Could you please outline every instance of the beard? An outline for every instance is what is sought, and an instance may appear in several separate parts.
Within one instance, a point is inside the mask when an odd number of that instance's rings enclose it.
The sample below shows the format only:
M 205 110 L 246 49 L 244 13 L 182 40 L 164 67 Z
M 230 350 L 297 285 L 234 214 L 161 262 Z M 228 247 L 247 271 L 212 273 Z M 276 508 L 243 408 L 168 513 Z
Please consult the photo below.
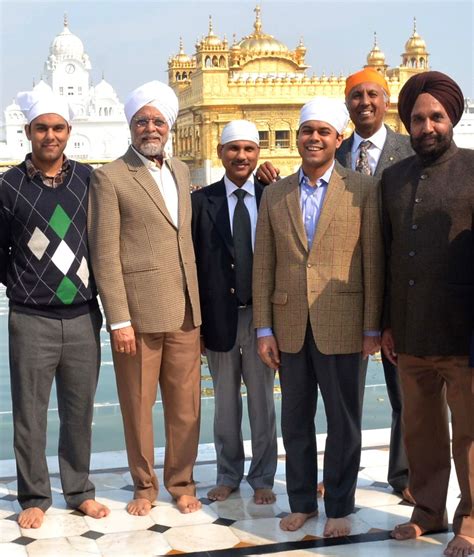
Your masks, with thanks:
M 163 155 L 164 148 L 164 144 L 148 143 L 141 143 L 137 149 L 140 153 L 146 157 L 158 157 Z
M 442 134 L 435 133 L 429 134 L 424 134 L 420 137 L 414 138 L 410 135 L 410 142 L 413 149 L 422 160 L 426 163 L 434 162 L 436 160 L 450 148 L 453 138 L 453 130 L 451 126 L 449 132 Z M 431 140 L 427 145 L 426 140 L 431 138 Z

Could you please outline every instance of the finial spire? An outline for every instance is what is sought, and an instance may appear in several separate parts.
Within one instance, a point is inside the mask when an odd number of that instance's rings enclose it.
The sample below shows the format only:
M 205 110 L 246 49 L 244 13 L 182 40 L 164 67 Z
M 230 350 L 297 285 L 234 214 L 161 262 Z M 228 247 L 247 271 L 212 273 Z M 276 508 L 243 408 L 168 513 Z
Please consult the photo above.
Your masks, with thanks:
M 103 69 L 102 72 L 102 80 L 105 80 L 105 74 Z
M 183 40 L 182 36 L 180 36 L 179 41 L 179 54 L 184 54 Z
M 373 47 L 376 48 L 378 46 L 377 41 L 377 33 L 378 32 L 374 31 L 374 43 Z
M 68 18 L 67 13 L 64 13 L 64 21 L 63 19 L 64 27 L 67 28 L 68 26 Z
M 209 36 L 212 35 L 213 35 L 213 30 L 212 15 L 209 15 Z
M 417 32 L 417 27 L 416 16 L 414 16 L 413 21 L 413 34 L 414 36 Z
M 258 4 L 253 11 L 256 13 L 256 17 L 254 25 L 255 32 L 257 35 L 261 33 L 262 26 L 261 19 L 261 8 Z

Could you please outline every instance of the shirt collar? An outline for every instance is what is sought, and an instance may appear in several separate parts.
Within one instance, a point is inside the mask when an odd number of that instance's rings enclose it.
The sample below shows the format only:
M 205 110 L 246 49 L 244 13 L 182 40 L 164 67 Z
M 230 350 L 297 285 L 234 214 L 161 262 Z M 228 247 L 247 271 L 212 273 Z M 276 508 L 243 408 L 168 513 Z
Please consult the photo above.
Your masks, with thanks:
M 244 189 L 249 195 L 255 196 L 255 192 L 254 177 L 252 173 L 243 186 L 239 188 L 224 174 L 224 181 L 226 192 L 227 197 L 231 196 L 235 190 L 240 189 Z
M 323 186 L 329 184 L 330 179 L 335 165 L 335 159 L 330 167 L 321 177 L 317 179 L 316 186 L 317 187 Z M 309 185 L 309 179 L 305 174 L 302 167 L 300 167 L 299 172 L 299 183 L 300 187 L 304 185 Z
M 43 172 L 34 165 L 32 158 L 32 153 L 28 153 L 25 158 L 26 171 L 29 179 L 33 179 L 35 176 L 39 175 L 41 179 L 51 180 L 51 178 L 45 176 Z M 56 175 L 56 176 L 67 173 L 69 171 L 71 164 L 69 159 L 63 153 L 63 160 L 61 168 Z
M 153 170 L 160 169 L 160 168 L 156 163 L 155 161 L 151 160 L 142 154 L 132 145 L 132 148 L 144 165 L 148 170 Z M 165 153 L 163 153 L 163 162 L 167 164 L 168 164 L 168 160 L 169 160 Z
M 351 151 L 353 154 L 357 152 L 362 141 L 371 141 L 372 145 L 381 150 L 383 149 L 386 140 L 387 134 L 387 130 L 384 124 L 381 128 L 370 137 L 368 138 L 362 138 L 355 130 L 354 133 L 353 142 Z

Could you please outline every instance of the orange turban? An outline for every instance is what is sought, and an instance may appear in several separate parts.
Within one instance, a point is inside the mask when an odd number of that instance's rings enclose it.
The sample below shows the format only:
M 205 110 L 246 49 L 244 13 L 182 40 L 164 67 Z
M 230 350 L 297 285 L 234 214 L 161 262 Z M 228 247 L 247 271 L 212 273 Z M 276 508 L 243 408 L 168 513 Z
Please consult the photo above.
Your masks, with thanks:
M 362 70 L 351 75 L 346 79 L 345 96 L 347 97 L 352 89 L 356 86 L 362 83 L 368 82 L 377 84 L 381 86 L 389 97 L 390 95 L 390 91 L 387 83 L 385 79 L 382 74 L 375 70 L 370 68 L 366 68 Z

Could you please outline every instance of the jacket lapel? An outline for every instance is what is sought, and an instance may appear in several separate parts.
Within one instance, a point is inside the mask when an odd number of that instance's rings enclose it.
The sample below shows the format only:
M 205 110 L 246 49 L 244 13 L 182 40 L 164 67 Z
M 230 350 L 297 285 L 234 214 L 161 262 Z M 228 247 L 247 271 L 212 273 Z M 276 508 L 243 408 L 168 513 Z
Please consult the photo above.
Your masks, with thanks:
M 295 173 L 289 178 L 287 186 L 286 198 L 289 214 L 298 237 L 302 245 L 307 252 L 308 248 L 308 241 L 304 227 L 300 203 L 299 173 Z
M 208 203 L 208 211 L 209 215 L 225 245 L 234 258 L 234 249 L 230 226 L 229 213 L 224 180 L 222 179 L 207 197 Z
M 172 226 L 175 226 L 172 220 L 160 191 L 156 183 L 143 163 L 130 146 L 123 159 L 127 166 L 133 177 L 149 196 L 164 216 Z
M 396 140 L 396 135 L 391 129 L 386 126 L 387 130 L 387 134 L 385 142 L 375 171 L 374 176 L 378 177 L 382 174 L 384 169 L 392 165 L 395 158 L 394 153 L 398 152 L 399 148 L 399 145 Z
M 331 221 L 336 210 L 340 204 L 340 199 L 345 190 L 344 180 L 346 176 L 346 170 L 336 162 L 336 164 L 330 179 L 317 226 L 312 246 L 312 250 L 317 249 L 317 247 L 325 233 Z

